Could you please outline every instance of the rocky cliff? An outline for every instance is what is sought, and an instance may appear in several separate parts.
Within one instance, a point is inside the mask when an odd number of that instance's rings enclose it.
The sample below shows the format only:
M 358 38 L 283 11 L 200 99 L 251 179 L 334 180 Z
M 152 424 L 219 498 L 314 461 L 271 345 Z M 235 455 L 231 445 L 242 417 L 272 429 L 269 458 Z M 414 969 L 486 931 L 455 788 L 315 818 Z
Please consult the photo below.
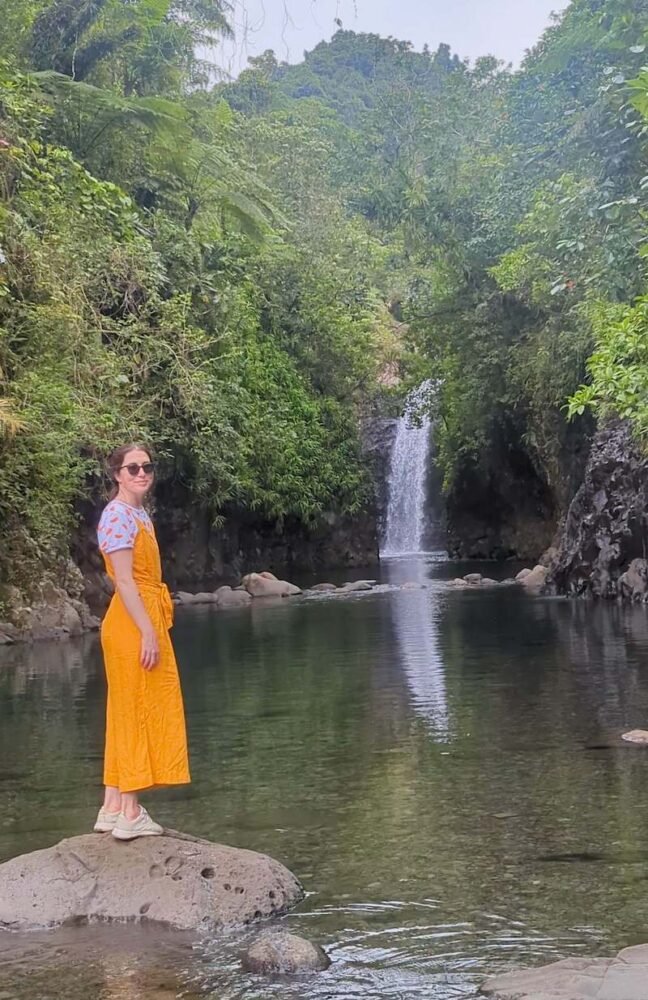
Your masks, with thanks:
M 618 596 L 639 599 L 648 593 L 648 511 L 648 457 L 633 438 L 627 423 L 616 421 L 598 430 L 593 442 L 583 481 L 571 504 L 556 541 L 556 549 L 551 562 L 548 590 L 553 593 L 613 598 Z

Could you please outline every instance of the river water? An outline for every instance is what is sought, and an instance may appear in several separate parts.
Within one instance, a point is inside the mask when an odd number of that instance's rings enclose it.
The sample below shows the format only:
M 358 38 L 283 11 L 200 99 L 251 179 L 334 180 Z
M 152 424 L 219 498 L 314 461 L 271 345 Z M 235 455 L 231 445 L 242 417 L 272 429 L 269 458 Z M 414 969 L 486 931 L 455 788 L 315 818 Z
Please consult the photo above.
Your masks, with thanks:
M 192 608 L 179 613 L 174 635 L 183 673 L 194 779 L 191 787 L 150 796 L 151 812 L 167 826 L 270 854 L 288 865 L 303 881 L 308 897 L 284 923 L 323 945 L 334 960 L 329 972 L 296 981 L 260 981 L 237 970 L 245 932 L 201 941 L 148 929 L 70 929 L 46 935 L 0 935 L 0 1000 L 169 1000 L 177 996 L 234 1000 L 444 999 L 475 995 L 482 977 L 518 965 L 539 964 L 572 954 L 604 954 L 648 938 L 648 751 L 618 744 L 620 731 L 648 725 L 648 611 L 529 597 L 515 588 L 465 592 L 448 590 L 444 579 L 468 569 L 429 560 L 383 563 L 384 581 L 425 580 L 426 589 L 385 591 L 346 598 L 295 599 L 229 612 Z M 90 829 L 100 794 L 104 684 L 97 638 L 6 649 L 0 655 L 0 861 Z

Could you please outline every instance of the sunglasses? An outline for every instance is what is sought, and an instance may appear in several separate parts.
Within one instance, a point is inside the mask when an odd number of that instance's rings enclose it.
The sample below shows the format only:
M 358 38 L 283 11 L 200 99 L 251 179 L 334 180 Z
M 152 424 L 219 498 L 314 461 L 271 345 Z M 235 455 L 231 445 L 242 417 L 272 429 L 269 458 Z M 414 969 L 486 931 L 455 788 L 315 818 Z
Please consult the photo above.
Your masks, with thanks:
M 140 464 L 136 463 L 129 463 L 120 467 L 120 469 L 126 469 L 129 475 L 133 478 L 139 474 L 140 470 L 146 475 L 153 475 L 155 468 L 154 463 L 150 462 Z

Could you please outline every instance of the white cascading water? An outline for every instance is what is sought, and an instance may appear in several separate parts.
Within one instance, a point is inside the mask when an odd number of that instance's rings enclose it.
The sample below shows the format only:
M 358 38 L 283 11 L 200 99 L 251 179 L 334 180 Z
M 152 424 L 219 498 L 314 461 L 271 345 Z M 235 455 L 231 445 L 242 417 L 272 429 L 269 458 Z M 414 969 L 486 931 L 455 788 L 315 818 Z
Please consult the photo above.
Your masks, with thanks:
M 422 551 L 426 524 L 426 487 L 431 438 L 430 420 L 426 416 L 419 424 L 413 421 L 413 415 L 419 408 L 423 392 L 429 392 L 429 382 L 425 384 L 409 396 L 403 417 L 399 420 L 396 438 L 392 451 L 388 490 L 388 504 L 385 534 L 380 556 L 389 557 L 418 554 Z

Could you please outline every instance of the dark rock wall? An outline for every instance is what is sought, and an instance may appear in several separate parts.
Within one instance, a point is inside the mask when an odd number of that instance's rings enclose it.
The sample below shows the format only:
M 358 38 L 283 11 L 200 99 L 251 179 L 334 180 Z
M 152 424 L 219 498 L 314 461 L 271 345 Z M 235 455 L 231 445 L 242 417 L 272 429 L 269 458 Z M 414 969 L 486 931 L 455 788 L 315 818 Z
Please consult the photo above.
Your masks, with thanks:
M 247 572 L 265 570 L 285 574 L 298 571 L 322 571 L 328 568 L 376 565 L 378 550 L 375 510 L 351 517 L 329 512 L 318 525 L 309 526 L 295 519 L 266 521 L 247 512 L 234 510 L 227 511 L 222 526 L 214 526 L 207 512 L 196 506 L 179 489 L 166 487 L 156 496 L 154 516 L 162 557 L 165 581 L 173 588 L 193 588 L 211 583 L 237 581 Z M 80 525 L 74 541 L 73 558 L 82 571 L 85 582 L 84 598 L 96 613 L 104 608 L 111 592 L 96 541 L 96 529 L 102 505 L 86 504 L 80 512 Z
M 547 484 L 538 475 L 524 451 L 509 447 L 492 459 L 487 470 L 482 467 L 465 466 L 456 480 L 446 500 L 448 516 L 448 548 L 453 557 L 466 559 L 496 559 L 517 558 L 534 560 L 548 547 L 555 532 L 558 515 L 554 498 Z
M 648 457 L 633 439 L 628 424 L 618 421 L 601 428 L 594 438 L 583 481 L 570 506 L 557 540 L 548 585 L 553 593 L 603 597 L 625 596 L 623 576 L 635 560 L 644 561 L 648 553 Z M 642 572 L 641 564 L 634 564 L 633 571 L 639 580 Z M 640 590 L 638 583 L 630 590 Z
M 385 530 L 389 497 L 389 482 L 391 455 L 398 429 L 398 420 L 391 418 L 374 418 L 366 421 L 363 425 L 361 431 L 363 452 L 368 462 L 374 484 L 375 494 L 377 529 L 378 537 L 382 539 Z
M 551 544 L 563 515 L 583 478 L 591 440 L 584 428 L 570 425 L 564 432 L 560 445 L 560 462 L 550 482 L 525 445 L 519 428 L 502 426 L 491 442 L 488 453 L 481 456 L 479 463 L 465 463 L 446 497 L 448 525 L 448 547 L 452 558 L 501 559 L 514 558 L 536 561 Z

